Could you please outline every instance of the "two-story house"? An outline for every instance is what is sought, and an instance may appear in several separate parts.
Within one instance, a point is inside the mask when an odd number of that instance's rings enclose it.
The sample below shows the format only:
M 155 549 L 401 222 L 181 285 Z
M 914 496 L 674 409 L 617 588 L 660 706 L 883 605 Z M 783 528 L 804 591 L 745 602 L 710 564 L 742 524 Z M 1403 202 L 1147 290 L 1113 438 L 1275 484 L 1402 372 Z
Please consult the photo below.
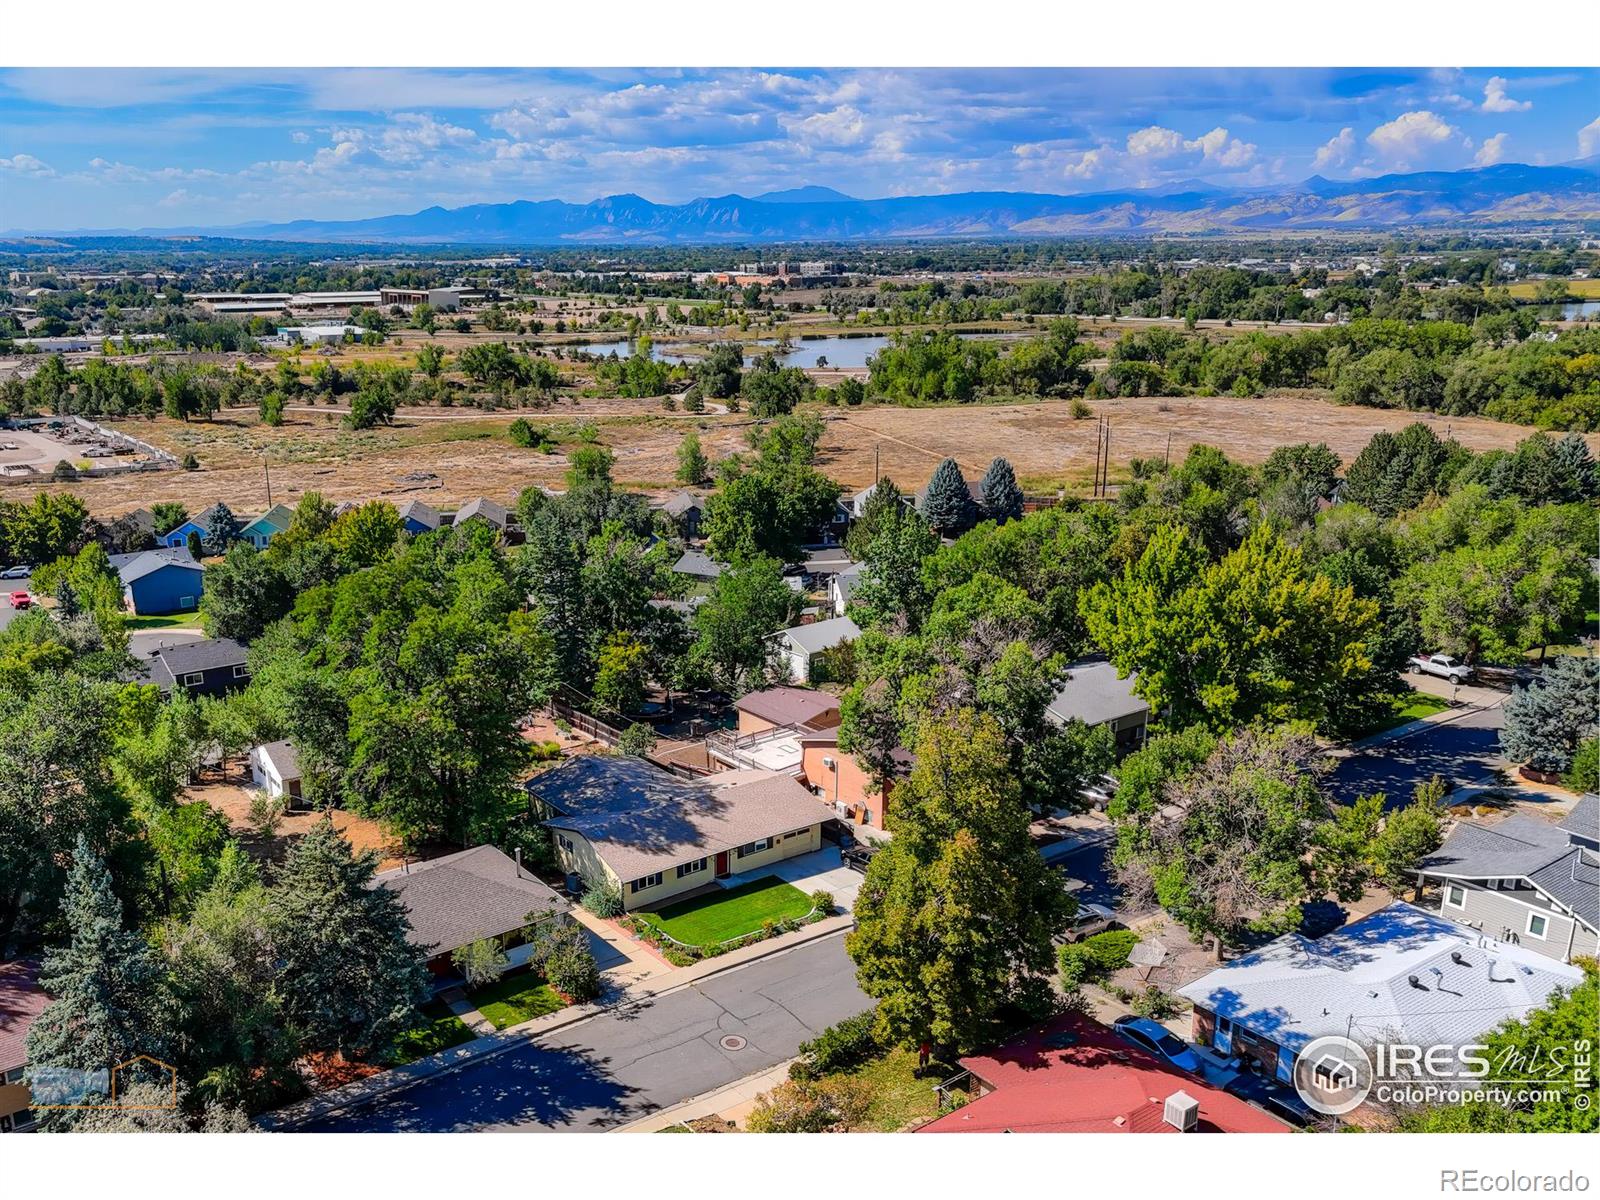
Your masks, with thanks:
M 1567 963 L 1577 956 L 1594 956 L 1600 948 L 1600 851 L 1600 796 L 1584 796 L 1560 825 L 1518 814 L 1492 826 L 1462 823 L 1451 832 L 1439 849 L 1419 864 L 1419 880 L 1439 885 L 1441 913 L 1496 939 L 1520 945 Z

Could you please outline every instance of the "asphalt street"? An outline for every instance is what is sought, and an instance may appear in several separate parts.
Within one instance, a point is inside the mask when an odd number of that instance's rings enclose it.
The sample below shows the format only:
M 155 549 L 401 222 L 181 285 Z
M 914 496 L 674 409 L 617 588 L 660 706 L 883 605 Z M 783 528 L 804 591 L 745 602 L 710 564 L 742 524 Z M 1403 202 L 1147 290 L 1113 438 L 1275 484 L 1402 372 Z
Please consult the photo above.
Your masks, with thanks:
M 7 627 L 19 610 L 13 609 L 9 601 L 10 594 L 17 591 L 31 591 L 31 578 L 25 577 L 17 579 L 0 580 L 0 629 Z
M 858 987 L 841 936 L 831 936 L 624 1009 L 610 1012 L 356 1108 L 328 1115 L 297 1127 L 301 1131 L 360 1132 L 370 1131 L 439 1132 L 479 1130 L 602 1132 L 782 1063 L 825 1027 L 872 1006 Z M 726 1049 L 721 1040 L 731 1035 L 746 1041 L 741 1049 Z
M 1474 783 L 1501 765 L 1498 734 L 1504 723 L 1503 708 L 1497 706 L 1476 711 L 1451 722 L 1434 724 L 1400 740 L 1388 742 L 1341 760 L 1330 777 L 1330 789 L 1337 799 L 1351 803 L 1358 795 L 1385 792 L 1391 806 L 1409 803 L 1414 787 L 1436 773 L 1460 785 Z

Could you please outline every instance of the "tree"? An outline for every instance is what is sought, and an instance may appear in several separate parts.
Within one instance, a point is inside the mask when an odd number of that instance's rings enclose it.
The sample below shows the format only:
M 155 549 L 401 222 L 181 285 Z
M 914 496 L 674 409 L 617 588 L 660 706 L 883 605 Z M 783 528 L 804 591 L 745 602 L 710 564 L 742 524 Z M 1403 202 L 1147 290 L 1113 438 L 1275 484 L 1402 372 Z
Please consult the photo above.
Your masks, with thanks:
M 1502 752 L 1509 758 L 1542 772 L 1559 773 L 1569 770 L 1583 742 L 1600 733 L 1600 659 L 1587 655 L 1567 655 L 1548 660 L 1538 680 L 1517 687 L 1504 706 L 1505 722 L 1500 737 Z
M 648 648 L 632 634 L 619 631 L 611 635 L 601 649 L 598 658 L 598 669 L 593 688 L 594 698 L 608 711 L 621 714 L 637 711 L 644 700 L 646 692 Z
M 1359 899 L 1370 882 L 1376 882 L 1395 892 L 1415 881 L 1418 863 L 1442 843 L 1445 819 L 1440 803 L 1449 788 L 1438 776 L 1416 786 L 1411 803 L 1385 814 L 1386 796 L 1382 793 L 1360 796 L 1353 804 L 1334 807 L 1331 818 L 1316 829 L 1313 865 L 1321 888 L 1348 902 Z
M 630 757 L 645 757 L 653 750 L 657 740 L 654 729 L 649 725 L 642 722 L 634 722 L 623 731 L 616 744 L 616 749 L 619 754 Z
M 920 509 L 923 516 L 937 533 L 948 535 L 959 533 L 970 527 L 975 517 L 975 508 L 968 485 L 957 462 L 948 457 L 938 465 L 929 481 Z
M 1022 802 L 1001 730 L 993 718 L 962 709 L 945 722 L 925 721 L 915 741 L 916 765 L 897 790 L 888 822 L 894 838 L 871 861 L 856 907 L 857 928 L 845 940 L 863 990 L 878 1001 L 877 1026 L 882 1041 L 962 1047 L 980 1044 L 993 1032 L 991 1022 L 1003 1005 L 1041 1000 L 1054 960 L 1052 941 L 1073 911 L 1060 874 L 1046 867 L 1028 836 L 1030 813 Z
M 85 838 L 80 837 L 73 852 L 63 913 L 70 941 L 46 953 L 39 982 L 52 1000 L 28 1030 L 26 1081 L 37 1088 L 45 1068 L 68 1068 L 85 1071 L 107 1070 L 143 1054 L 159 1059 L 169 1054 L 169 998 L 159 963 L 140 933 L 122 929 L 123 906 L 113 893 L 111 876 Z M 41 1120 L 47 1129 L 70 1126 L 73 1114 L 71 1109 L 42 1109 Z
M 1259 469 L 1261 508 L 1268 516 L 1280 518 L 1289 527 L 1309 525 L 1316 517 L 1320 501 L 1332 495 L 1337 482 L 1337 472 L 1342 464 L 1340 458 L 1323 443 L 1276 447 Z
M 789 626 L 798 618 L 800 598 L 783 581 L 780 564 L 772 559 L 759 557 L 726 569 L 714 582 L 708 601 L 697 608 L 692 619 L 697 638 L 691 651 L 692 660 L 723 690 L 739 693 L 764 683 L 770 666 L 771 634 Z
M 758 360 L 753 369 L 745 373 L 740 384 L 739 393 L 751 413 L 760 420 L 790 413 L 810 390 L 809 380 L 804 371 L 798 368 L 782 366 L 774 354 L 765 354 Z
M 267 626 L 287 613 L 294 598 L 287 581 L 272 560 L 245 542 L 235 542 L 221 559 L 210 563 L 205 567 L 201 611 L 209 637 L 230 638 L 247 643 L 258 637 Z
M 213 555 L 223 555 L 227 550 L 239 537 L 240 526 L 238 520 L 226 504 L 219 502 L 212 508 L 204 534 L 204 545 L 207 552 Z
M 392 553 L 401 536 L 402 522 L 394 506 L 384 501 L 372 501 L 347 511 L 336 519 L 327 532 L 327 540 L 338 553 L 341 563 L 348 571 L 374 565 L 386 558 Z
M 394 891 L 372 884 L 379 858 L 374 851 L 356 855 L 325 816 L 291 850 L 270 890 L 268 909 L 274 924 L 279 965 L 277 989 L 283 1000 L 283 1014 L 303 1050 L 337 1051 L 362 1059 L 382 1052 L 417 1020 L 417 1007 L 428 995 L 428 975 L 409 939 L 410 929 L 404 906 Z
M 861 572 L 850 598 L 851 611 L 859 611 L 858 620 L 865 626 L 917 633 L 927 616 L 934 601 L 923 575 L 924 563 L 939 549 L 938 537 L 919 513 L 901 509 L 877 523 L 877 531 L 864 549 L 865 569 Z
M 151 506 L 154 533 L 159 537 L 169 532 L 185 522 L 188 517 L 187 509 L 181 503 L 169 501 L 160 501 Z
M 510 963 L 496 939 L 482 938 L 456 948 L 451 955 L 452 963 L 465 979 L 468 988 L 479 988 L 496 981 L 509 969 Z
M 702 450 L 698 434 L 691 431 L 684 436 L 678 451 L 678 463 L 676 478 L 678 482 L 687 486 L 695 486 L 703 483 L 709 476 L 709 463 Z
M 985 517 L 1002 523 L 1019 518 L 1023 515 L 1024 498 L 1011 464 L 1004 457 L 997 457 L 990 465 L 980 482 L 981 510 Z
M 1317 785 L 1321 756 L 1313 736 L 1291 727 L 1271 731 L 1244 729 L 1219 744 L 1199 768 L 1160 786 L 1161 807 L 1152 812 L 1140 809 L 1124 816 L 1142 827 L 1117 858 L 1119 879 L 1131 895 L 1151 897 L 1198 941 L 1210 940 L 1219 959 L 1225 944 L 1252 932 L 1283 933 L 1300 925 L 1302 903 L 1313 895 L 1313 876 L 1307 857 L 1328 807 Z
M 1369 678 L 1371 663 L 1367 650 L 1378 607 L 1305 567 L 1302 552 L 1264 525 L 1218 563 L 1210 563 L 1182 528 L 1167 525 L 1156 530 L 1137 561 L 1127 565 L 1120 579 L 1096 585 L 1081 601 L 1089 634 L 1105 649 L 1123 677 L 1138 672 L 1137 691 L 1156 712 L 1165 708 L 1176 725 L 1202 720 L 1218 730 L 1257 720 L 1305 719 L 1325 725 L 1337 704 L 1347 703 L 1350 682 Z
M 1430 426 L 1418 422 L 1394 433 L 1377 432 L 1351 464 L 1345 478 L 1346 498 L 1389 518 L 1416 506 L 1431 492 L 1446 490 L 1451 477 L 1469 455 L 1457 442 L 1440 440 Z
M 907 507 L 906 497 L 890 477 L 884 476 L 872 486 L 859 514 L 846 535 L 846 547 L 851 557 L 859 561 L 865 558 L 868 547 L 881 526 L 890 521 L 899 519 Z
M 430 380 L 437 380 L 442 374 L 448 361 L 446 353 L 433 343 L 424 343 L 417 352 L 416 361 L 417 368 Z
M 841 487 L 808 465 L 762 465 L 750 472 L 736 472 L 708 499 L 706 523 L 708 553 L 723 562 L 766 556 L 785 562 L 797 561 L 818 528 L 833 516 Z
M 713 344 L 696 365 L 694 375 L 701 394 L 712 399 L 725 399 L 739 393 L 744 363 L 744 350 L 741 344 L 734 342 Z

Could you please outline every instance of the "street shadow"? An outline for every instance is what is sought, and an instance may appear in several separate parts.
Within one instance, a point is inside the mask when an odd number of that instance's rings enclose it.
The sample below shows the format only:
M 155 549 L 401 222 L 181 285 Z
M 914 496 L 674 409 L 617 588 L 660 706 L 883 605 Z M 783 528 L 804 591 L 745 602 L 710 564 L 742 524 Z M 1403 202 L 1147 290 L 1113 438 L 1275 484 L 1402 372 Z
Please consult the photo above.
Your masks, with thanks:
M 616 1081 L 609 1072 L 607 1060 L 568 1048 L 531 1045 L 524 1050 L 503 1054 L 431 1079 L 368 1104 L 318 1118 L 298 1127 L 299 1132 L 454 1132 L 500 1128 L 573 1132 L 608 1128 L 645 1116 L 656 1106 L 632 1099 L 635 1090 Z

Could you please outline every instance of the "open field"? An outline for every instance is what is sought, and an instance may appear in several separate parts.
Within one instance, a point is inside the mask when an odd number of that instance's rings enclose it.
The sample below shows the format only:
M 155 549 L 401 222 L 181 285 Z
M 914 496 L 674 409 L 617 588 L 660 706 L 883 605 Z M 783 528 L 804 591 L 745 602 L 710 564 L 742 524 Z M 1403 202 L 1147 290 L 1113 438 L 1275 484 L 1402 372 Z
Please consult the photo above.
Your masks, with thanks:
M 506 500 L 531 483 L 559 486 L 567 465 L 567 453 L 546 454 L 512 447 L 504 430 L 517 413 L 441 408 L 402 409 L 394 427 L 355 432 L 340 427 L 340 409 L 295 408 L 281 428 L 266 427 L 251 410 L 230 410 L 213 421 L 186 424 L 164 418 L 123 422 L 119 427 L 178 454 L 194 452 L 203 470 L 127 476 L 44 488 L 77 491 L 96 515 L 112 515 L 161 500 L 181 500 L 192 512 L 221 499 L 242 513 L 266 508 L 264 467 L 270 460 L 273 501 L 293 504 L 307 490 L 318 490 L 333 501 L 417 497 L 447 509 L 481 493 Z M 881 471 L 905 485 L 920 486 L 941 458 L 952 455 L 974 479 L 996 455 L 1010 458 L 1029 491 L 1080 486 L 1092 476 L 1096 422 L 1072 417 L 1067 400 L 924 408 L 885 406 L 819 410 L 827 423 L 818 466 L 850 489 L 873 482 L 875 450 Z M 1349 462 L 1375 433 L 1421 420 L 1475 450 L 1511 447 L 1532 430 L 1487 420 L 1333 405 L 1311 393 L 1250 398 L 1145 398 L 1094 401 L 1092 411 L 1112 418 L 1112 479 L 1125 476 L 1129 458 L 1171 454 L 1176 460 L 1196 443 L 1214 444 L 1244 463 L 1259 463 L 1277 446 L 1320 439 Z M 671 489 L 682 434 L 695 428 L 711 458 L 745 450 L 749 416 L 665 413 L 656 401 L 584 398 L 523 416 L 552 430 L 567 451 L 579 445 L 586 426 L 617 455 L 616 477 L 622 484 L 662 492 Z M 1600 435 L 1590 435 L 1590 444 L 1600 451 Z
M 1574 279 L 1561 281 L 1564 285 L 1569 296 L 1581 299 L 1600 299 L 1600 277 L 1589 279 Z M 1533 298 L 1538 294 L 1538 290 L 1550 281 L 1523 281 L 1508 285 L 1506 289 L 1511 296 L 1524 299 Z

